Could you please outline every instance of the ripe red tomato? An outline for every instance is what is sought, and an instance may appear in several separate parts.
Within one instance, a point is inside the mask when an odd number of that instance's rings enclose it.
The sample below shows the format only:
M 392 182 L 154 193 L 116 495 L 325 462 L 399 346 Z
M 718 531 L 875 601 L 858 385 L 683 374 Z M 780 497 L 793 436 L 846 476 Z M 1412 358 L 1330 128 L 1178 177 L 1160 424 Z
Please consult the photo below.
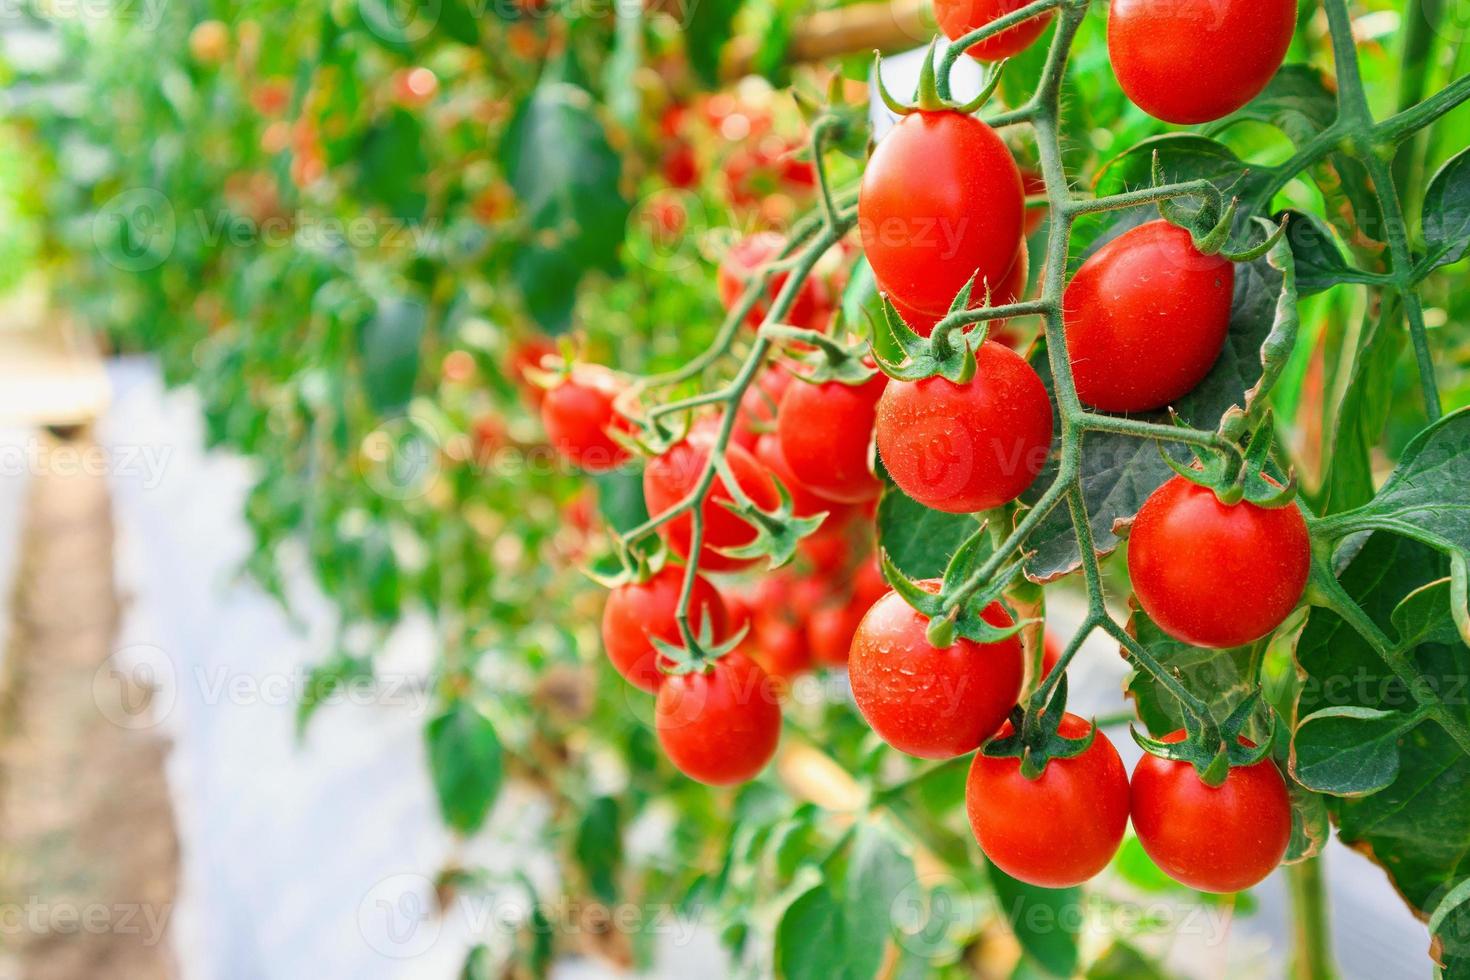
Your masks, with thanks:
M 1164 5 L 1153 0 L 1111 0 L 1108 25 L 1108 48 L 1113 70 L 1125 94 L 1145 112 L 1168 123 L 1193 124 L 1214 121 L 1240 108 L 1261 92 L 1282 64 L 1293 35 L 1297 13 L 1297 0 L 1175 0 Z
M 746 656 L 737 651 L 719 658 L 708 671 L 670 676 L 660 685 L 655 702 L 655 732 L 664 751 L 681 773 L 709 785 L 728 785 L 748 780 L 756 776 L 776 752 L 781 726 L 780 700 L 768 675 Z
M 1217 255 L 1205 256 L 1196 249 L 1187 231 L 1157 219 L 1126 232 L 1096 252 L 1082 265 L 1064 293 L 1065 332 L 1078 395 L 1083 404 L 1105 411 L 1126 412 L 1160 409 L 1194 389 L 1209 373 L 1224 345 L 1229 325 L 1235 278 L 1234 263 Z
M 1013 264 L 1000 282 L 992 286 L 989 306 L 996 307 L 1016 303 L 1022 298 L 1029 276 L 1029 252 L 1023 240 Z M 903 320 L 915 333 L 925 337 L 932 335 L 934 328 L 947 312 L 931 314 L 912 309 L 894 302 L 895 309 Z M 968 309 L 979 309 L 985 302 L 984 283 L 979 283 L 974 290 Z M 989 321 L 989 330 L 993 336 L 1004 330 L 1007 320 Z
M 775 433 L 768 433 L 761 436 L 757 442 L 754 456 L 761 463 L 785 486 L 792 499 L 793 513 L 800 517 L 808 517 L 827 512 L 830 520 L 832 512 L 841 510 L 848 506 L 830 501 L 803 484 L 790 469 Z
M 1028 4 L 1031 0 L 934 0 L 934 12 L 940 28 L 950 40 L 954 40 Z M 1031 45 L 1043 32 L 1051 18 L 1049 13 L 1029 19 L 1016 26 L 970 46 L 966 53 L 977 60 L 990 62 L 1013 56 Z
M 732 441 L 753 453 L 759 438 L 763 433 L 775 431 L 776 412 L 782 396 L 791 381 L 792 375 L 780 365 L 773 363 L 758 375 L 742 396 L 731 436 Z
M 805 629 L 783 612 L 760 611 L 753 617 L 749 642 L 742 646 L 776 684 L 783 689 L 795 678 L 811 670 L 812 656 Z
M 969 513 L 993 508 L 1014 499 L 1030 485 L 1045 464 L 1052 439 L 1052 409 L 1044 386 L 1033 368 L 1015 352 L 990 340 L 978 350 L 976 374 L 963 386 L 937 376 L 916 382 L 896 381 L 889 385 L 878 404 L 876 429 L 878 452 L 891 477 L 909 496 L 931 508 L 952 513 Z
M 1134 769 L 1131 784 L 1131 819 L 1140 842 L 1155 864 L 1173 879 L 1203 892 L 1230 893 L 1252 887 L 1270 874 L 1284 856 L 1291 834 L 1290 800 L 1284 779 L 1269 757 L 1247 767 L 1232 767 L 1222 786 L 1212 788 L 1200 780 L 1192 765 L 1145 754 Z M 1165 742 L 1181 742 L 1185 733 L 1181 730 L 1164 737 Z
M 1295 505 L 1267 509 L 1246 501 L 1231 505 L 1222 504 L 1212 491 L 1177 475 L 1153 492 L 1140 510 L 1129 533 L 1128 567 L 1135 593 L 1142 608 L 1161 629 L 1178 640 L 1201 647 L 1226 648 L 1245 645 L 1273 631 L 1293 611 L 1302 595 L 1310 568 L 1310 541 L 1305 521 Z
M 1019 171 L 1007 147 L 995 132 L 977 118 L 952 111 L 909 113 L 880 141 L 870 158 L 860 185 L 858 226 L 863 249 L 881 289 L 905 308 L 929 314 L 943 314 L 968 280 L 1000 282 L 1013 263 L 1021 238 L 1025 204 Z
M 1027 198 L 1046 194 L 1046 186 L 1044 178 L 1039 171 L 1029 168 L 1022 168 L 1021 173 L 1024 194 Z M 1045 206 L 1026 207 L 1023 229 L 1023 235 L 1028 237 L 1035 233 L 1045 218 L 1048 210 Z
M 1039 887 L 1056 888 L 1072 887 L 1091 879 L 1109 863 L 1121 843 L 1129 818 L 1129 782 L 1122 760 L 1109 739 L 1099 730 L 1089 748 L 1076 757 L 1051 759 L 1038 779 L 1030 780 L 1021 774 L 1018 758 L 992 758 L 979 752 L 971 765 L 966 791 L 966 808 L 972 829 L 986 857 L 1013 878 Z M 1065 714 L 1058 730 L 1066 738 L 1084 738 L 1090 723 L 1075 715 Z M 1009 721 L 1001 729 L 1001 736 L 1011 733 Z
M 525 374 L 528 369 L 540 369 L 544 358 L 557 353 L 557 345 L 548 337 L 533 334 L 513 343 L 505 358 L 504 371 L 506 376 L 522 390 L 531 406 L 539 409 L 545 397 L 545 390 L 530 381 Z
M 665 676 L 658 668 L 659 654 L 652 641 L 656 639 L 682 646 L 682 638 L 675 620 L 685 572 L 683 568 L 668 564 L 644 582 L 623 584 L 612 591 L 605 605 L 601 626 L 601 636 L 610 661 L 620 674 L 636 687 L 649 692 L 655 691 Z M 729 635 L 726 606 L 718 591 L 704 577 L 696 577 L 690 603 L 690 623 L 697 637 L 701 634 L 707 621 L 711 637 L 717 642 Z
M 565 459 L 582 469 L 591 472 L 602 472 L 615 468 L 629 457 L 628 451 L 616 442 L 609 433 L 614 430 L 631 431 L 631 424 L 614 410 L 613 401 L 623 388 L 621 382 L 607 369 L 592 365 L 576 365 L 570 376 L 546 392 L 541 405 L 542 422 L 552 447 Z
M 780 447 L 793 476 L 816 494 L 841 503 L 860 503 L 877 497 L 882 485 L 869 466 L 869 449 L 875 422 L 876 407 L 889 379 L 880 372 L 861 385 L 849 385 L 835 381 L 813 384 L 798 380 L 785 390 L 777 414 L 777 431 Z
M 820 606 L 810 613 L 807 622 L 807 635 L 813 659 L 818 664 L 829 666 L 841 666 L 848 662 L 853 640 L 870 604 L 863 602 L 855 596 L 845 602 Z
M 743 239 L 730 248 L 718 269 L 717 286 L 721 301 L 728 312 L 736 306 L 748 282 L 765 265 L 776 258 L 785 243 L 784 237 L 776 232 L 759 232 Z M 782 322 L 806 329 L 821 329 L 830 315 L 833 301 L 820 276 L 807 277 Z M 755 303 L 747 315 L 745 322 L 751 328 L 759 327 L 773 301 L 789 278 L 789 272 L 773 277 L 763 297 Z
M 884 741 L 903 752 L 920 758 L 944 759 L 972 752 L 999 728 L 1019 696 L 1024 669 L 1021 641 L 1015 635 L 993 644 L 981 644 L 960 637 L 947 649 L 936 649 L 926 640 L 927 619 L 891 591 L 871 608 L 860 623 L 849 654 L 849 675 L 854 699 L 866 720 Z M 1013 621 L 997 602 L 984 609 L 983 618 L 994 626 L 1008 627 Z M 936 581 L 924 585 L 937 591 Z
M 691 144 L 681 139 L 677 139 L 669 142 L 660 162 L 660 170 L 665 180 L 670 186 L 681 189 L 693 187 L 698 181 L 700 174 L 697 157 Z
M 694 429 L 686 439 L 648 462 L 643 478 L 644 495 L 649 515 L 656 516 L 678 504 L 698 485 L 707 464 L 714 434 L 707 429 Z M 737 548 L 751 542 L 757 534 L 753 527 L 718 502 L 732 499 L 722 479 L 717 476 L 702 506 L 704 533 L 698 564 L 706 571 L 727 571 L 749 567 L 759 559 L 736 559 L 719 553 L 716 548 Z M 768 473 L 748 452 L 731 443 L 726 450 L 726 460 L 740 488 L 762 510 L 772 510 L 779 504 L 779 497 Z M 687 510 L 660 526 L 659 533 L 674 552 L 687 560 L 692 530 L 691 514 Z

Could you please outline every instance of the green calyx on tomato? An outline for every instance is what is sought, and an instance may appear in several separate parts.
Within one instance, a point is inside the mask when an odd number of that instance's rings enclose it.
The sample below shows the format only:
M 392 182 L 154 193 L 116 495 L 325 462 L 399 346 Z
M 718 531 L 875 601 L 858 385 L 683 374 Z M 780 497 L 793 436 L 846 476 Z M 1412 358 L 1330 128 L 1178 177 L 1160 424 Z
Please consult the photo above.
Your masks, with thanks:
M 922 64 L 914 104 L 906 104 L 899 101 L 888 92 L 882 80 L 881 65 L 881 55 L 876 52 L 873 73 L 882 102 L 895 114 L 902 116 L 917 112 L 953 111 L 968 115 L 976 111 L 991 98 L 999 84 L 1006 61 L 1002 60 L 988 72 L 986 81 L 978 95 L 968 102 L 960 104 L 940 96 L 934 62 L 938 38 L 931 41 Z
M 983 644 L 995 643 L 1015 636 L 1034 621 L 1029 619 L 999 627 L 984 615 L 989 606 L 998 602 L 1011 581 L 1020 574 L 1022 564 L 1019 560 L 998 572 L 985 587 L 955 603 L 955 596 L 970 576 L 989 555 L 991 539 L 986 525 L 982 524 L 955 552 L 938 584 L 911 580 L 894 564 L 886 551 L 880 550 L 881 569 L 890 586 L 908 605 L 927 619 L 926 638 L 934 648 L 945 649 L 953 645 L 959 638 Z
M 989 758 L 1015 758 L 1020 760 L 1020 771 L 1023 777 L 1033 781 L 1039 779 L 1051 760 L 1078 757 L 1089 750 L 1098 734 L 1095 725 L 1089 725 L 1085 735 L 1063 734 L 1061 730 L 1066 713 L 1067 681 L 1064 674 L 1058 680 L 1050 697 L 1041 711 L 1027 711 L 1018 705 L 1010 713 L 1010 728 L 983 746 L 982 753 Z
M 1196 250 L 1205 256 L 1217 255 L 1231 262 L 1240 263 L 1253 261 L 1265 254 L 1284 236 L 1289 216 L 1284 213 L 1281 221 L 1265 239 L 1256 245 L 1235 249 L 1227 248 L 1238 215 L 1239 198 L 1232 198 L 1227 204 L 1218 190 L 1211 188 L 1212 193 L 1203 194 L 1198 205 L 1191 209 L 1175 199 L 1161 200 L 1158 206 L 1161 217 L 1170 223 L 1189 232 Z M 1169 183 L 1163 171 L 1159 155 L 1156 150 L 1153 155 L 1151 170 L 1153 187 L 1158 188 Z
M 1254 715 L 1262 693 L 1259 688 L 1240 703 L 1225 720 L 1217 725 L 1208 719 L 1202 720 L 1185 713 L 1185 729 L 1182 736 L 1156 740 L 1130 725 L 1130 733 L 1139 746 L 1152 756 L 1193 766 L 1202 782 L 1209 786 L 1221 786 L 1232 768 L 1254 766 L 1270 754 L 1276 719 L 1274 711 L 1266 707 L 1268 732 L 1259 745 L 1242 738 L 1241 733 Z
M 1167 463 L 1179 476 L 1193 484 L 1212 490 L 1222 504 L 1233 505 L 1244 501 L 1266 509 L 1274 509 L 1292 505 L 1296 497 L 1296 482 L 1294 474 L 1281 481 L 1267 472 L 1274 432 L 1269 415 L 1253 434 L 1243 454 L 1196 450 L 1192 463 L 1184 463 L 1167 453 L 1163 454 Z

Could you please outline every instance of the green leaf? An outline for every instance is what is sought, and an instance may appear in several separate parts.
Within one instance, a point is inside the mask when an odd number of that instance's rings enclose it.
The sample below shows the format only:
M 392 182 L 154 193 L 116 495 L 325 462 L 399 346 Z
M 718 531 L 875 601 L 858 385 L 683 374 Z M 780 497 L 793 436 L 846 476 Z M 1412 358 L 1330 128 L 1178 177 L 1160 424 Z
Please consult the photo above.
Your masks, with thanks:
M 367 201 L 382 204 L 394 217 L 416 221 L 422 219 L 426 202 L 424 182 L 429 166 L 423 148 L 426 142 L 418 116 L 401 109 L 394 109 L 364 133 L 358 153 L 357 187 Z
M 390 297 L 380 302 L 375 313 L 363 326 L 361 337 L 361 356 L 364 390 L 369 405 L 382 417 L 399 413 L 411 398 L 419 369 L 421 343 L 427 322 L 427 311 L 421 302 L 405 297 Z
M 1239 120 L 1251 119 L 1277 126 L 1298 147 L 1308 142 L 1333 123 L 1337 116 L 1337 101 L 1327 86 L 1329 78 L 1318 69 L 1306 64 L 1288 64 L 1281 68 L 1258 96 L 1236 113 L 1211 129 L 1222 129 Z
M 311 670 L 297 706 L 295 723 L 297 738 L 303 736 L 307 726 L 318 709 L 335 695 L 343 686 L 354 682 L 371 679 L 373 675 L 372 663 L 366 659 L 339 653 L 326 661 L 314 666 Z
M 1392 784 L 1399 772 L 1397 744 L 1402 731 L 1416 723 L 1414 716 L 1397 712 L 1353 706 L 1327 707 L 1302 720 L 1292 738 L 1291 772 L 1296 779 L 1309 789 L 1338 796 L 1361 796 L 1376 792 Z
M 843 936 L 843 909 L 825 884 L 816 884 L 800 895 L 787 907 L 777 927 L 775 953 L 778 975 L 786 980 L 841 980 L 848 977 Z
M 1093 962 L 1085 974 L 1086 980 L 1169 980 L 1169 975 L 1156 963 L 1132 946 L 1116 939 L 1103 955 Z
M 1419 275 L 1424 275 L 1438 267 L 1458 261 L 1470 250 L 1470 150 L 1463 150 L 1443 165 L 1433 178 L 1425 195 L 1422 219 L 1422 232 L 1428 254 L 1419 265 Z
M 1330 462 L 1319 508 L 1322 513 L 1347 510 L 1367 502 L 1373 495 L 1373 452 L 1381 437 L 1393 402 L 1393 377 L 1408 335 L 1399 326 L 1403 312 L 1399 298 L 1391 295 L 1384 297 L 1377 311 L 1365 314 L 1362 337 L 1352 363 L 1350 382 L 1335 414 Z
M 459 976 L 459 980 L 492 980 L 496 975 L 492 954 L 488 947 L 483 944 L 477 944 L 470 949 L 462 966 Z
M 1291 832 L 1286 853 L 1283 858 L 1283 864 L 1295 864 L 1320 854 L 1330 835 L 1330 820 L 1324 796 L 1309 790 L 1293 779 L 1287 779 L 1291 816 Z
M 848 970 L 854 978 L 877 976 L 887 946 L 894 932 L 894 904 L 905 889 L 915 884 L 916 876 L 912 860 L 903 842 L 882 822 L 870 819 L 858 826 L 848 861 L 843 908 Z
M 642 487 L 642 467 L 622 466 L 614 470 L 593 475 L 591 479 L 597 488 L 599 510 L 609 527 L 620 533 L 625 532 L 647 520 L 648 514 Z
M 1442 976 L 1446 978 L 1462 978 L 1470 971 L 1470 879 L 1461 879 L 1438 900 L 1428 921 L 1428 927 L 1435 944 L 1434 952 L 1436 960 L 1444 969 Z
M 1363 852 L 1382 866 L 1411 907 L 1424 914 L 1441 891 L 1470 872 L 1470 855 L 1463 843 L 1470 838 L 1470 758 L 1434 721 L 1422 720 L 1402 733 L 1396 741 L 1397 773 L 1389 784 L 1368 796 L 1324 798 L 1343 842 Z M 1295 650 L 1302 681 L 1294 716 L 1308 720 L 1329 708 L 1357 708 L 1402 714 L 1417 707 L 1410 691 L 1357 632 L 1329 610 L 1314 608 Z M 1384 632 L 1394 632 L 1393 614 L 1408 597 L 1445 577 L 1449 560 L 1432 548 L 1411 538 L 1379 532 L 1363 541 L 1337 576 L 1343 589 Z M 1462 642 L 1440 643 L 1441 629 L 1423 629 L 1421 597 L 1399 613 L 1400 623 L 1420 623 L 1406 638 L 1404 653 L 1424 684 L 1463 718 L 1466 714 L 1466 678 L 1470 673 L 1470 651 Z M 1370 727 L 1351 737 L 1381 737 L 1380 730 Z M 1356 720 L 1359 725 L 1372 724 L 1370 715 Z
M 621 815 L 616 799 L 604 796 L 595 799 L 587 806 L 577 830 L 574 852 L 578 862 L 586 874 L 593 893 L 605 903 L 612 904 L 617 900 L 619 892 L 616 883 L 616 873 L 622 859 Z
M 1291 210 L 1284 213 L 1288 216 L 1287 237 L 1295 263 L 1298 295 L 1303 298 L 1316 294 L 1341 283 L 1371 284 L 1380 281 L 1380 277 L 1357 270 L 1348 263 L 1338 245 L 1335 234 L 1321 218 L 1308 212 Z
M 1470 484 L 1470 406 L 1445 416 L 1424 429 L 1403 449 L 1399 464 L 1373 499 L 1356 510 L 1338 517 L 1356 528 L 1385 530 L 1410 537 L 1445 551 L 1470 555 L 1470 498 L 1464 491 Z
M 844 290 L 842 305 L 843 321 L 849 329 L 866 336 L 871 333 L 875 351 L 880 358 L 889 362 L 901 362 L 906 354 L 887 326 L 883 302 L 870 266 L 864 256 L 858 260 Z
M 991 863 L 988 868 L 990 880 L 1003 918 L 1007 921 L 1025 953 L 1050 973 L 1059 977 L 1071 977 L 1076 970 L 1078 962 L 1078 935 L 1084 916 L 1082 912 L 1082 890 L 1078 888 L 1051 889 L 1034 886 L 1015 880 Z
M 482 826 L 498 794 L 502 779 L 502 747 L 492 723 L 466 700 L 460 699 L 449 704 L 444 711 L 429 722 L 426 729 L 430 770 L 444 820 L 452 828 L 462 833 L 472 833 Z
M 935 511 L 913 500 L 896 487 L 890 486 L 885 490 L 878 509 L 877 524 L 879 541 L 895 565 L 914 580 L 941 577 L 951 557 L 975 532 L 977 525 L 972 517 Z
M 620 160 L 609 143 L 586 90 L 550 76 L 521 104 L 507 129 L 500 148 L 501 165 L 533 232 L 532 240 L 517 256 L 513 269 L 530 311 L 546 329 L 563 330 L 573 302 L 577 284 L 587 270 L 618 271 L 618 249 L 624 238 L 630 207 L 620 191 Z
M 719 71 L 721 53 L 732 35 L 734 18 L 743 6 L 742 0 L 684 0 L 682 7 L 684 15 L 683 28 L 688 59 L 701 81 L 711 88 L 720 82 Z
M 1191 691 L 1207 697 L 1216 721 L 1223 721 L 1257 686 L 1253 671 L 1254 645 L 1223 650 L 1195 647 L 1175 639 L 1164 632 L 1142 610 L 1134 609 L 1127 628 L 1143 647 L 1178 681 Z M 1146 671 L 1136 669 L 1126 682 L 1125 693 L 1133 699 L 1139 718 L 1152 735 L 1161 736 L 1184 727 L 1185 721 L 1178 701 Z

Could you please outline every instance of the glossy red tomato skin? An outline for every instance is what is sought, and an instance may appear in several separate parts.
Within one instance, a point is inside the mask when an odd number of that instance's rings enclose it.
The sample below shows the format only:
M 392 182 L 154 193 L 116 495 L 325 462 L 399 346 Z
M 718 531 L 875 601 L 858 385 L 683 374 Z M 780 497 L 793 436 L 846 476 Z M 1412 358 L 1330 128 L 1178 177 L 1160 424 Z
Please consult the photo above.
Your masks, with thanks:
M 1029 274 L 1029 253 L 1024 240 L 1012 265 L 998 284 L 991 284 L 990 304 L 992 308 L 1019 302 L 1025 290 Z M 918 335 L 926 337 L 931 336 L 939 321 L 947 315 L 947 311 L 933 314 L 923 312 L 895 303 L 895 309 L 907 325 Z M 979 284 L 972 293 L 972 299 L 968 309 L 978 309 L 985 305 L 984 284 Z M 1007 321 L 1003 320 L 989 321 L 991 336 L 1003 331 Z
M 1035 370 L 1014 351 L 988 340 L 977 353 L 977 370 L 972 380 L 961 386 L 938 376 L 915 382 L 893 381 L 878 404 L 876 431 L 878 452 L 891 477 L 909 496 L 931 508 L 952 513 L 969 513 L 993 508 L 1016 498 L 1034 481 L 1046 462 L 1052 439 L 1053 416 L 1046 390 Z
M 1021 642 L 1015 635 L 993 644 L 981 644 L 959 637 L 949 649 L 935 649 L 926 639 L 927 620 L 891 591 L 871 607 L 861 622 L 852 643 L 848 664 L 853 696 L 863 716 L 883 740 L 900 751 L 919 758 L 944 759 L 972 752 L 1001 726 L 1019 696 L 1024 669 Z M 982 615 L 990 624 L 1005 627 L 1013 622 L 998 603 L 987 608 Z
M 1025 208 L 1019 169 L 1003 141 L 978 118 L 951 111 L 919 112 L 904 116 L 879 143 L 870 158 L 860 186 L 858 226 L 863 249 L 881 289 L 905 308 L 928 314 L 943 314 L 968 280 L 1000 282 L 1012 264 L 1020 241 Z
M 654 692 L 666 676 L 658 667 L 659 654 L 652 641 L 656 639 L 682 646 L 676 615 L 685 569 L 668 564 L 644 582 L 623 584 L 612 591 L 604 607 L 601 629 L 602 640 L 610 661 L 619 674 L 642 691 Z M 698 636 L 707 622 L 711 637 L 718 641 L 728 636 L 728 618 L 725 604 L 718 590 L 701 576 L 695 578 L 690 607 L 691 626 Z
M 1290 800 L 1284 778 L 1269 757 L 1249 767 L 1233 767 L 1220 787 L 1211 787 L 1202 782 L 1191 765 L 1146 754 L 1134 768 L 1131 783 L 1131 819 L 1140 842 L 1155 864 L 1173 879 L 1203 892 L 1230 893 L 1249 888 L 1265 879 L 1284 857 L 1291 834 Z M 1182 740 L 1185 732 L 1179 730 L 1162 739 L 1168 743 Z
M 802 625 L 783 612 L 769 612 L 762 610 L 755 615 L 752 621 L 749 642 L 742 647 L 780 688 L 784 689 L 797 677 L 811 670 L 813 659 L 806 632 Z
M 869 447 L 874 427 L 876 407 L 888 380 L 881 372 L 859 386 L 833 381 L 814 384 L 797 379 L 784 393 L 777 414 L 777 432 L 781 450 L 793 476 L 813 492 L 834 502 L 855 504 L 876 498 L 882 486 L 869 464 Z
M 630 425 L 614 410 L 614 400 L 622 386 L 608 370 L 589 365 L 578 365 L 568 378 L 546 391 L 541 403 L 541 417 L 549 442 L 558 454 L 571 463 L 588 472 L 603 472 L 613 469 L 628 459 L 629 453 L 611 437 L 610 432 L 616 430 L 629 431 Z
M 842 666 L 848 663 L 852 642 L 868 608 L 859 597 L 854 596 L 847 602 L 822 606 L 812 611 L 807 621 L 807 633 L 814 662 L 824 666 Z
M 1027 5 L 1031 0 L 934 0 L 934 10 L 937 22 L 947 37 L 953 40 Z M 966 53 L 977 60 L 990 62 L 1013 56 L 1033 44 L 1045 29 L 1051 18 L 1049 14 L 1031 18 L 1014 27 L 970 46 Z
M 804 484 L 792 471 L 781 449 L 779 440 L 775 433 L 766 433 L 757 440 L 754 456 L 778 480 L 784 485 L 791 497 L 794 515 L 801 517 L 808 517 L 827 512 L 830 521 L 835 511 L 839 519 L 849 506 L 828 500 Z
M 775 431 L 776 412 L 782 396 L 792 380 L 790 372 L 778 364 L 772 364 L 758 375 L 754 383 L 747 388 L 740 401 L 731 437 L 732 441 L 753 453 L 759 438 L 762 434 Z
M 1082 265 L 1064 293 L 1065 332 L 1079 399 L 1090 407 L 1115 413 L 1161 409 L 1194 389 L 1210 371 L 1223 349 L 1229 326 L 1235 278 L 1234 263 L 1219 256 L 1205 256 L 1195 248 L 1188 232 L 1159 219 L 1132 229 L 1101 248 Z
M 1152 493 L 1139 512 L 1129 534 L 1128 569 L 1138 602 L 1153 621 L 1170 636 L 1196 646 L 1221 649 L 1245 645 L 1273 631 L 1294 610 L 1302 595 L 1310 569 L 1310 539 L 1303 516 L 1294 505 L 1268 509 L 1246 501 L 1231 505 L 1222 504 L 1211 490 L 1176 475 Z
M 656 516 L 674 507 L 696 487 L 709 460 L 709 448 L 714 437 L 710 429 L 694 429 L 688 437 L 648 463 L 643 476 L 644 497 L 650 516 Z M 722 479 L 716 476 L 702 507 L 704 531 L 698 566 L 704 571 L 730 571 L 749 567 L 760 559 L 737 559 L 720 553 L 715 549 L 740 547 L 754 540 L 756 532 L 748 523 L 725 508 L 719 501 L 732 499 Z M 769 473 L 746 451 L 733 444 L 726 448 L 726 459 L 737 482 L 746 495 L 763 510 L 773 510 L 780 501 Z M 692 530 L 691 514 L 686 511 L 660 526 L 659 533 L 674 553 L 687 560 L 690 547 Z
M 1240 108 L 1261 92 L 1282 64 L 1293 35 L 1297 13 L 1297 0 L 1151 0 L 1111 0 L 1107 35 L 1110 59 L 1118 82 L 1129 99 L 1153 117 L 1176 124 L 1196 124 L 1217 120 Z
M 709 671 L 669 676 L 658 690 L 655 705 L 655 730 L 659 743 L 675 767 L 691 778 L 708 785 L 731 785 L 753 779 L 773 757 L 780 737 L 781 715 L 778 696 L 770 678 L 752 659 L 737 651 L 722 656 Z
M 762 267 L 776 258 L 785 244 L 785 238 L 777 232 L 767 231 L 748 236 L 733 245 L 720 264 L 717 275 L 717 288 L 723 306 L 728 310 L 734 309 L 749 281 Z M 815 275 L 806 278 L 782 322 L 808 329 L 821 329 L 831 309 L 832 301 L 821 278 Z M 782 273 L 773 277 L 763 297 L 757 301 L 746 316 L 745 323 L 753 329 L 759 326 L 773 301 L 789 278 L 789 273 Z
M 966 807 L 972 829 L 986 857 L 1013 878 L 1039 887 L 1062 888 L 1082 884 L 1105 868 L 1120 846 L 1129 818 L 1129 782 L 1122 760 L 1107 736 L 1099 730 L 1088 749 L 1076 757 L 1051 759 L 1037 780 L 1027 780 L 1021 773 L 1018 758 L 993 758 L 977 753 L 967 780 Z M 1058 732 L 1068 738 L 1085 738 L 1090 724 L 1076 715 L 1065 714 Z M 1002 736 L 1011 730 L 1008 722 L 1001 730 Z

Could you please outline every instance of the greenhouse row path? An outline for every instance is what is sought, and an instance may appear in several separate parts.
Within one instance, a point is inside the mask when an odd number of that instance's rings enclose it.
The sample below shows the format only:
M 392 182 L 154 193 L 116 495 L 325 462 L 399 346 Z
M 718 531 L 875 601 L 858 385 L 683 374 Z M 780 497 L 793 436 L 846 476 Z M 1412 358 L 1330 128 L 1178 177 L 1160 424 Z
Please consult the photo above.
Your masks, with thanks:
M 177 975 L 167 934 L 178 881 L 179 854 L 164 768 L 169 745 L 154 726 L 134 722 L 149 715 L 152 692 L 132 672 L 111 669 L 121 608 L 114 581 L 112 517 L 106 475 L 78 463 L 97 451 L 84 431 L 63 438 L 39 431 L 22 437 L 24 472 L 5 471 L 15 499 L 5 518 L 19 521 L 20 531 L 3 634 L 6 638 L 0 672 L 0 951 L 0 980 L 45 980 L 82 977 L 157 978 Z

